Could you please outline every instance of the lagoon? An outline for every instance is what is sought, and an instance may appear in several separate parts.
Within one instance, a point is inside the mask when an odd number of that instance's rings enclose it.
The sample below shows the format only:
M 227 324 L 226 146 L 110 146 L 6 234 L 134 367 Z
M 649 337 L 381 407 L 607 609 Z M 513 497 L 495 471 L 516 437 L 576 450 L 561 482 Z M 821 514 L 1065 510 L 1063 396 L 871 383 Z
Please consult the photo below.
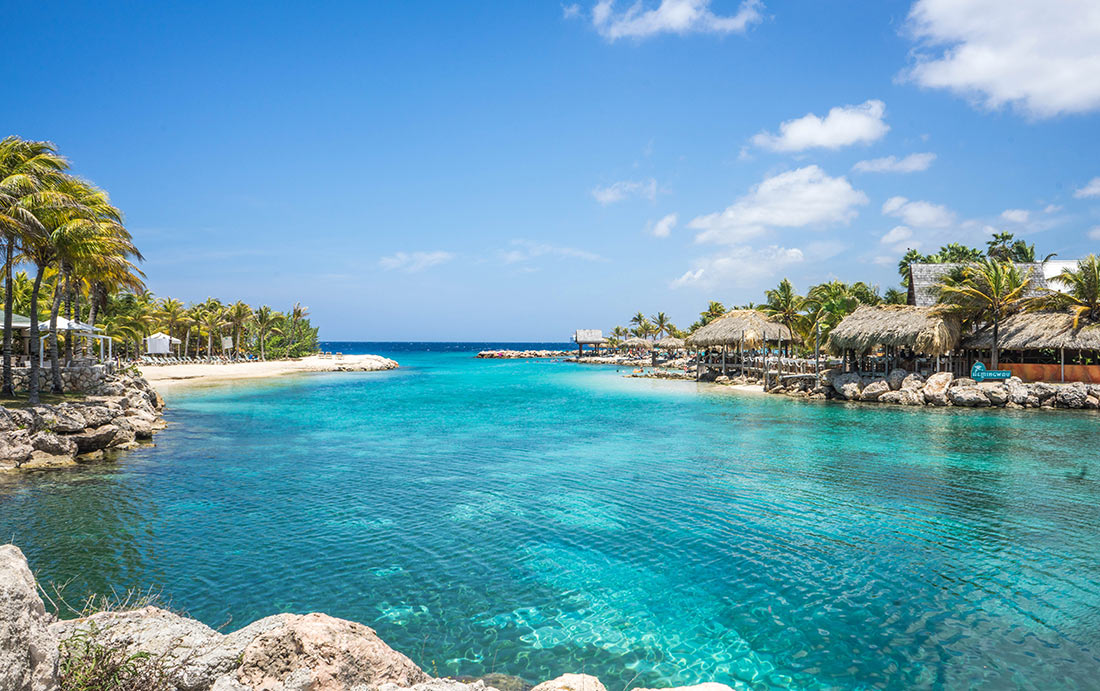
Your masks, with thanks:
M 43 582 L 67 582 L 68 597 L 135 586 L 160 588 L 173 605 L 212 626 L 231 630 L 272 613 L 321 611 L 362 622 L 433 675 L 502 672 L 536 682 L 567 672 L 594 673 L 612 690 L 718 681 L 739 688 L 1092 686 L 1100 669 L 1100 464 L 1096 413 L 865 406 L 733 393 L 694 383 L 627 379 L 613 368 L 544 361 L 476 360 L 472 354 L 489 344 L 329 344 L 323 349 L 375 353 L 398 360 L 403 368 L 391 372 L 316 374 L 167 391 L 169 429 L 116 463 L 0 478 L 0 533 L 22 547 Z

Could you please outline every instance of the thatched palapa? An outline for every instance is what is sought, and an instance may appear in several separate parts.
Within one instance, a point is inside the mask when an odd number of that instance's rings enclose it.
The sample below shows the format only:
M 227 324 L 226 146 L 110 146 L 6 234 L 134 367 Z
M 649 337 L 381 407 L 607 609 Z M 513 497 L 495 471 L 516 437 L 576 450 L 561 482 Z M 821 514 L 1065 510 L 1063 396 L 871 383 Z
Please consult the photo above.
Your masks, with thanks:
M 656 342 L 654 346 L 658 349 L 669 350 L 671 351 L 683 349 L 685 347 L 685 343 L 684 339 L 672 337 L 666 337 Z
M 687 345 L 693 347 L 735 346 L 741 343 L 748 348 L 758 348 L 765 342 L 788 342 L 792 340 L 792 333 L 788 327 L 771 319 L 762 312 L 755 310 L 733 310 L 698 329 L 687 338 Z
M 915 352 L 930 355 L 944 355 L 958 347 L 961 329 L 958 319 L 951 315 L 942 313 L 930 307 L 920 307 L 905 305 L 860 306 L 843 319 L 831 332 L 828 339 L 828 346 L 832 352 L 839 354 L 850 349 L 860 354 L 869 352 L 876 346 L 906 347 Z
M 1057 312 L 1025 312 L 1008 317 L 998 325 L 999 349 L 1021 351 L 1047 349 L 1087 350 L 1100 350 L 1100 324 L 1083 320 L 1074 328 L 1072 314 Z M 991 325 L 963 341 L 963 347 L 975 349 L 993 349 L 993 330 Z
M 631 349 L 638 349 L 649 350 L 653 348 L 653 342 L 639 337 L 632 337 L 621 343 L 621 347 Z

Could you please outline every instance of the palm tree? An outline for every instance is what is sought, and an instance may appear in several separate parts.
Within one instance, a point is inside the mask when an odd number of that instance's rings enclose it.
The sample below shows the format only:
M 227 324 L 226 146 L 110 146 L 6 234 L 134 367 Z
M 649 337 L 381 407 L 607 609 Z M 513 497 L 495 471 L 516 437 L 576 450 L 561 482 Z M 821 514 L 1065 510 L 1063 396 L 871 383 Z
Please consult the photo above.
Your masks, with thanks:
M 835 280 L 830 282 L 817 285 L 811 288 L 806 297 L 804 303 L 809 309 L 809 325 L 815 329 L 820 326 L 823 336 L 827 335 L 843 318 L 855 310 L 861 303 L 858 291 L 853 291 L 853 286 Z
M 240 356 L 240 351 L 241 333 L 245 326 L 253 317 L 253 312 L 250 306 L 241 301 L 237 301 L 227 309 L 225 315 L 227 324 L 233 329 L 235 350 L 236 355 Z M 296 303 L 296 308 L 299 307 Z
M 898 263 L 898 271 L 901 276 L 903 284 L 908 285 L 910 278 L 910 265 L 913 263 L 924 263 L 934 261 L 935 257 L 922 254 L 919 250 L 910 248 Z
M 1078 328 L 1081 320 L 1096 322 L 1100 320 L 1100 259 L 1093 253 L 1083 259 L 1079 260 L 1076 269 L 1065 268 L 1056 279 L 1069 288 L 1065 292 L 1048 288 L 1039 296 L 1030 302 L 1029 306 L 1035 309 L 1069 310 L 1073 315 L 1073 329 Z
M 670 328 L 672 325 L 666 314 L 663 312 L 659 312 L 651 318 L 656 337 L 659 338 L 667 333 L 667 334 L 671 334 Z
M 297 346 L 298 340 L 298 325 L 309 315 L 308 308 L 304 307 L 297 301 L 292 308 L 290 315 L 291 319 L 290 340 L 289 347 Z
M 4 302 L 3 355 L 2 395 L 13 396 L 13 383 L 11 363 L 12 356 L 13 270 L 17 248 L 26 240 L 46 232 L 33 210 L 34 206 L 44 203 L 49 195 L 44 191 L 68 166 L 66 160 L 57 154 L 54 146 L 47 142 L 26 141 L 10 135 L 0 142 L 0 235 L 5 245 L 4 276 L 5 289 Z M 38 315 L 32 315 L 33 323 Z
M 265 305 L 256 310 L 254 320 L 260 344 L 261 356 L 261 360 L 266 360 L 265 339 L 267 333 L 277 332 L 277 326 L 285 318 L 273 310 L 268 306 Z
M 761 310 L 790 329 L 795 321 L 799 316 L 804 304 L 804 299 L 796 293 L 790 281 L 784 278 L 775 289 L 765 291 L 766 301 Z
M 887 304 L 904 305 L 908 303 L 908 292 L 891 287 L 887 288 L 883 296 L 883 302 Z
M 213 356 L 213 339 L 216 333 L 220 334 L 221 329 L 225 327 L 226 323 L 224 312 L 224 308 L 217 304 L 207 306 L 201 310 L 198 316 L 198 325 L 201 332 L 205 332 L 207 336 L 207 356 Z
M 644 313 L 639 311 L 631 318 L 630 323 L 634 325 L 636 329 L 641 327 L 644 322 L 645 324 L 648 320 Z
M 973 323 L 992 323 L 993 335 L 992 368 L 997 369 L 999 360 L 999 326 L 1001 321 L 1024 305 L 1025 298 L 1032 281 L 1030 268 L 1025 275 L 1015 263 L 986 259 L 963 267 L 959 275 L 946 277 L 939 287 L 940 293 L 939 301 L 945 310 L 956 313 Z
M 161 300 L 159 308 L 156 315 L 159 320 L 165 327 L 170 338 L 174 336 L 176 327 L 181 325 L 186 318 L 186 309 L 181 301 L 173 298 L 165 298 Z

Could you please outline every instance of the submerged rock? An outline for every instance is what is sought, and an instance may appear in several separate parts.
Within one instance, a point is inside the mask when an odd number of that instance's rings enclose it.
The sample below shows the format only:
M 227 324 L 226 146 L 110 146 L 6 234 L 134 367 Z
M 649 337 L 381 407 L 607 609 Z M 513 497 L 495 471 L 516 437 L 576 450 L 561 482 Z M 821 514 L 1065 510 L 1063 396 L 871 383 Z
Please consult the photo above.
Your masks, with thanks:
M 948 390 L 948 395 L 953 405 L 964 407 L 986 407 L 990 405 L 990 401 L 982 391 L 976 386 L 963 386 L 961 387 L 953 387 Z
M 607 691 L 605 686 L 596 677 L 585 674 L 564 674 L 554 679 L 543 682 L 535 686 L 531 691 Z

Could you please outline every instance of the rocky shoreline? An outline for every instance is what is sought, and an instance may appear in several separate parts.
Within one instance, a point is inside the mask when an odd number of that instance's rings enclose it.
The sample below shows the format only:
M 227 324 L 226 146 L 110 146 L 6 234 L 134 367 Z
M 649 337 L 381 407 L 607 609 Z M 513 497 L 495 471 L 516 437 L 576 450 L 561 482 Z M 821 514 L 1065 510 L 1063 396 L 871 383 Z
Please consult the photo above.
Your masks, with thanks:
M 765 387 L 766 392 L 804 398 L 916 406 L 981 408 L 985 407 L 1100 410 L 1100 384 L 1024 382 L 1016 376 L 1003 381 L 979 382 L 967 377 L 956 378 L 951 372 L 937 372 L 926 377 L 899 369 L 891 371 L 887 376 L 869 377 L 835 369 L 823 371 L 818 382 L 804 378 Z
M 106 451 L 134 449 L 140 442 L 150 440 L 155 432 L 166 427 L 161 415 L 164 405 L 163 400 L 144 378 L 131 374 L 111 374 L 105 376 L 94 388 L 80 399 L 54 405 L 42 404 L 20 408 L 0 407 L 0 469 L 55 467 L 101 458 Z
M 530 359 L 564 357 L 569 355 L 574 351 L 555 350 L 486 350 L 478 353 L 475 357 L 482 359 Z
M 46 610 L 27 560 L 15 545 L 0 545 L 0 689 L 16 691 L 65 691 L 72 675 L 84 681 L 116 660 L 135 661 L 144 683 L 112 688 L 190 691 L 498 691 L 607 691 L 595 676 L 569 673 L 533 686 L 515 677 L 496 674 L 477 679 L 432 678 L 403 653 L 393 650 L 368 626 L 322 614 L 279 614 L 264 618 L 230 634 L 222 634 L 197 621 L 151 605 L 128 611 L 103 611 L 76 619 L 60 620 Z M 690 687 L 679 687 L 679 691 L 732 691 L 727 685 L 711 683 Z

